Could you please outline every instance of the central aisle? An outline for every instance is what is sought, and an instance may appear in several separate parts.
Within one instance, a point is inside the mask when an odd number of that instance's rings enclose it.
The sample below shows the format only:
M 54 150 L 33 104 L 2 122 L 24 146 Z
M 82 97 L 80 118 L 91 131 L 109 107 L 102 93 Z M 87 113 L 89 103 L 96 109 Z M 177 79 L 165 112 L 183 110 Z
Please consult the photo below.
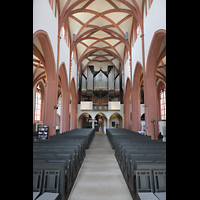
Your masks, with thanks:
M 70 195 L 68 200 L 132 200 L 132 197 L 127 186 L 114 154 L 114 150 L 112 150 L 106 135 L 102 134 L 95 134 L 92 142 L 90 148 L 86 152 L 86 156 L 73 187 Z

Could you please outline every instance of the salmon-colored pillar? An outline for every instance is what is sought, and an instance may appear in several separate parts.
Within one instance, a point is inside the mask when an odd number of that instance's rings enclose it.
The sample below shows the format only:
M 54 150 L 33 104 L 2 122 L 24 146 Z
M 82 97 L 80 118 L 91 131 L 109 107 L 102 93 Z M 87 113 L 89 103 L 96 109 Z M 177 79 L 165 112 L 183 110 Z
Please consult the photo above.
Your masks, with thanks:
M 45 89 L 45 95 L 44 112 L 44 125 L 48 125 L 49 126 L 48 137 L 49 140 L 49 136 L 57 134 L 56 133 L 56 119 L 57 109 L 53 109 L 55 108 L 53 107 L 57 105 L 55 101 L 56 91 L 56 82 L 54 79 L 53 81 L 49 80 L 47 81 L 47 85 Z
M 138 89 L 136 92 L 133 88 L 132 95 L 132 131 L 136 131 L 136 132 L 140 130 L 141 130 L 141 124 L 140 109 L 140 102 L 139 93 Z
M 130 127 L 130 103 L 129 96 L 128 95 L 130 94 L 125 94 L 125 99 L 124 103 L 125 101 L 124 106 L 124 128 L 129 129 L 130 129 L 129 125 Z
M 60 129 L 60 133 L 62 133 L 68 131 L 69 131 L 69 94 L 68 96 L 66 91 L 63 91 L 62 97 L 61 100 L 61 116 Z
M 153 79 L 146 79 L 146 92 L 147 108 L 145 114 L 145 125 L 147 133 L 147 135 L 150 135 L 151 137 L 151 139 L 158 139 L 159 132 L 158 127 L 158 113 L 157 108 L 158 110 L 157 100 L 157 96 L 155 82 L 157 82 Z M 155 137 L 154 134 L 154 124 L 153 126 L 152 120 L 156 120 L 155 127 Z

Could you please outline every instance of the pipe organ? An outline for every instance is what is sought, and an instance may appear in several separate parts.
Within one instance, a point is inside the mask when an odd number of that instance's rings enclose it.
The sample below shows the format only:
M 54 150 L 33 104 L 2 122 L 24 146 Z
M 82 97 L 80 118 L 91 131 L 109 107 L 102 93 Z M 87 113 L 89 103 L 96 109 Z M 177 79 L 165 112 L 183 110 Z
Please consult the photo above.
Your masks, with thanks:
M 115 73 L 115 67 L 113 66 L 108 66 L 107 71 L 103 71 L 100 67 L 100 70 L 98 71 L 94 71 L 94 66 L 87 66 L 87 73 L 83 74 L 82 75 L 82 84 L 81 92 L 82 100 L 87 100 L 91 101 L 93 95 L 100 99 L 102 99 L 106 96 L 109 96 L 110 100 L 111 100 L 112 97 L 120 96 L 120 75 Z

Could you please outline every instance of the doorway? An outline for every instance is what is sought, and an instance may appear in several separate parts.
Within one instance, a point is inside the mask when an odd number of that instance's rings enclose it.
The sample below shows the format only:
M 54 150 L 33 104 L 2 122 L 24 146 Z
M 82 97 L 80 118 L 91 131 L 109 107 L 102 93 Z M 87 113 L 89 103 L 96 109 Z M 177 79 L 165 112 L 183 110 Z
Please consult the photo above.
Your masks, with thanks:
M 95 118 L 94 122 L 95 130 L 96 131 L 100 133 L 104 133 L 104 124 L 105 124 L 107 119 L 104 115 L 103 113 L 100 113 L 96 115 Z

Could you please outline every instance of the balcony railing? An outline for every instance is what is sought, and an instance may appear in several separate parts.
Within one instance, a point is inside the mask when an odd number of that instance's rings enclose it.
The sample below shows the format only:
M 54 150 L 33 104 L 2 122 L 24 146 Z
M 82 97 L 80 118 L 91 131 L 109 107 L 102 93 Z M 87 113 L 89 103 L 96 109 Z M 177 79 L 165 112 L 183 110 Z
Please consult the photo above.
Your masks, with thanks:
M 104 111 L 111 110 L 120 110 L 121 106 L 120 102 L 118 101 L 112 102 L 114 101 L 109 101 L 108 103 L 104 103 L 98 104 L 100 103 L 94 103 L 91 101 L 81 101 L 80 109 L 83 110 L 100 110 Z
M 93 110 L 100 110 L 107 111 L 108 110 L 108 106 L 93 106 Z

